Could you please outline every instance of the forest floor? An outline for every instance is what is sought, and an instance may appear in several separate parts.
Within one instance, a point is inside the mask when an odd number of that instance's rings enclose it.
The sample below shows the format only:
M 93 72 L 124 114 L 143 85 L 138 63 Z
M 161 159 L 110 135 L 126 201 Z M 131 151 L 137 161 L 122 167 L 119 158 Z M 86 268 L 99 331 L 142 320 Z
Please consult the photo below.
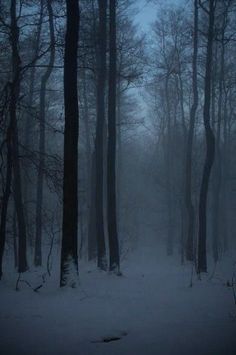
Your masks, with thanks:
M 236 310 L 232 289 L 225 284 L 231 279 L 233 270 L 233 258 L 228 258 L 227 261 L 218 265 L 213 278 L 209 281 L 210 273 L 200 280 L 193 276 L 193 287 L 189 287 L 191 275 L 191 265 L 179 266 L 179 260 L 165 258 L 154 255 L 153 248 L 144 248 L 138 253 L 131 253 L 122 264 L 123 276 L 119 277 L 102 272 L 97 271 L 95 265 L 82 263 L 80 267 L 80 285 L 78 289 L 58 289 L 58 279 L 48 278 L 43 287 L 35 292 L 25 283 L 20 283 L 18 293 L 14 290 L 17 274 L 14 275 L 15 279 L 6 274 L 0 285 L 0 355 L 45 355 L 49 354 L 82 355 L 163 355 L 172 354 L 205 355 L 236 355 Z M 41 283 L 40 271 L 30 271 L 23 276 L 34 288 Z

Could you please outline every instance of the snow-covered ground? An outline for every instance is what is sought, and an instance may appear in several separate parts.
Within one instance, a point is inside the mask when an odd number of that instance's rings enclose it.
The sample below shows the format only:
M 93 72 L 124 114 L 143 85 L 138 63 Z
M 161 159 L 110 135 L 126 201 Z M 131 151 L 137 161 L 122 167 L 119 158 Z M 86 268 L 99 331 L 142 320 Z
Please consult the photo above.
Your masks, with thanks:
M 191 272 L 190 265 L 180 266 L 178 260 L 162 258 L 154 253 L 153 249 L 144 248 L 137 253 L 130 254 L 123 264 L 123 276 L 119 277 L 97 271 L 94 264 L 80 264 L 80 287 L 76 289 L 59 289 L 56 283 L 56 269 L 53 275 L 37 293 L 32 291 L 26 284 L 21 283 L 19 292 L 15 291 L 12 276 L 6 274 L 4 279 L 0 284 L 0 355 L 12 354 L 39 355 L 55 354 L 76 355 L 159 355 L 172 354 L 201 355 L 205 354 L 218 355 L 236 355 L 236 309 L 231 288 L 226 286 L 226 282 L 231 279 L 233 258 L 217 266 L 216 272 L 211 282 L 208 274 L 200 281 L 193 277 L 193 288 L 189 287 Z M 39 272 L 29 272 L 22 277 L 35 287 L 40 284 Z M 110 337 L 115 338 L 112 342 L 107 341 Z

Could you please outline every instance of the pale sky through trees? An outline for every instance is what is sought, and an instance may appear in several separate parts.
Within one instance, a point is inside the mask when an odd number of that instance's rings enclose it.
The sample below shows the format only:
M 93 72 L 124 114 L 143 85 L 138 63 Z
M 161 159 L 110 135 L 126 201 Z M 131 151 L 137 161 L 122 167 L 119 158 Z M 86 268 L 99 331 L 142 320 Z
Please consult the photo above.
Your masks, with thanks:
M 138 0 L 137 2 L 137 6 L 139 10 L 139 12 L 136 17 L 136 23 L 140 26 L 140 30 L 144 31 L 145 32 L 149 32 L 150 30 L 150 24 L 155 20 L 159 6 L 164 5 L 166 6 L 167 3 L 171 5 L 187 2 L 189 1 L 177 0 Z
M 156 12 L 155 5 L 152 3 L 148 2 L 145 0 L 139 0 L 138 2 L 139 8 L 139 12 L 136 17 L 136 21 L 138 25 L 139 24 L 141 30 L 146 32 L 147 31 L 149 30 L 150 23 L 154 21 L 156 16 Z

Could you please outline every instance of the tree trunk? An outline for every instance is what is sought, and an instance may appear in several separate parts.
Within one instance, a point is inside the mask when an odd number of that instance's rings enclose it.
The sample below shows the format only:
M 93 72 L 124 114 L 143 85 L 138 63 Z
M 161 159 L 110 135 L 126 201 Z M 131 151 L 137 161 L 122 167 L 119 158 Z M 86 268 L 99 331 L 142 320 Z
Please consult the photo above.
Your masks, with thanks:
M 192 74 L 193 100 L 190 113 L 190 119 L 186 151 L 186 157 L 185 196 L 185 204 L 187 213 L 186 224 L 186 259 L 190 261 L 194 261 L 194 253 L 193 249 L 194 239 L 194 209 L 192 199 L 192 156 L 193 144 L 195 121 L 196 113 L 198 105 L 198 98 L 197 75 L 197 66 L 198 44 L 198 0 L 194 0 L 194 23 L 193 46 L 193 51 Z
M 222 120 L 227 118 L 222 115 L 223 107 L 223 88 L 225 73 L 225 32 L 227 24 L 227 20 L 229 7 L 231 2 L 229 1 L 224 7 L 223 19 L 221 33 L 221 53 L 220 62 L 219 85 L 218 110 L 218 115 L 216 137 L 216 145 L 214 169 L 213 192 L 213 207 L 212 230 L 212 241 L 213 257 L 215 262 L 217 262 L 219 257 L 219 238 L 220 228 L 224 221 L 225 215 L 225 201 L 223 196 L 221 200 L 221 191 L 223 195 L 224 195 L 224 184 L 222 184 L 222 180 L 223 150 L 223 148 L 221 152 L 221 131 Z M 224 227 L 226 230 L 222 229 L 223 235 L 227 233 L 227 228 L 225 224 Z
M 122 212 L 121 214 L 122 200 L 122 176 L 123 166 L 122 141 L 122 137 L 121 124 L 122 126 L 121 117 L 121 94 L 122 96 L 121 89 L 121 80 L 122 79 L 118 78 L 117 93 L 117 130 L 117 162 L 116 166 L 117 178 L 117 184 L 116 182 L 117 188 L 116 187 L 117 195 L 117 227 L 118 235 L 120 235 L 121 229 L 121 220 Z M 121 69 L 119 69 L 119 73 L 121 73 Z
M 88 261 L 96 259 L 97 255 L 96 227 L 96 207 L 94 203 L 96 197 L 95 184 L 96 183 L 95 178 L 95 152 L 92 153 L 90 139 L 89 114 L 89 108 L 87 94 L 88 96 L 87 84 L 86 71 L 84 68 L 82 74 L 83 75 L 82 79 L 83 83 L 83 93 L 84 115 L 85 132 L 86 152 L 86 176 L 87 184 L 86 182 L 87 202 L 87 211 L 86 215 L 87 227 L 88 252 Z
M 61 264 L 60 287 L 67 286 L 76 287 L 78 276 L 78 240 L 77 236 L 78 228 L 78 148 L 79 122 L 78 100 L 77 77 L 77 57 L 79 30 L 79 22 L 80 18 L 79 11 L 79 1 L 71 0 L 66 0 L 67 20 L 67 24 L 65 42 L 64 71 L 64 93 L 65 115 L 64 146 L 64 165 L 63 188 L 63 218 L 62 235 L 61 258 Z
M 107 164 L 107 208 L 108 230 L 110 261 L 109 270 L 120 274 L 120 263 L 119 248 L 117 228 L 116 194 L 116 79 L 117 73 L 116 38 L 116 0 L 110 0 L 110 21 L 109 25 L 110 29 L 109 48 L 110 59 L 109 66 L 109 82 L 108 105 L 108 141 Z
M 98 268 L 105 270 L 107 269 L 106 250 L 104 228 L 104 215 L 103 211 L 104 205 L 103 186 L 104 180 L 104 135 L 105 113 L 105 93 L 106 71 L 106 22 L 107 0 L 98 0 L 99 10 L 99 44 L 98 67 L 97 99 L 97 112 L 96 135 L 95 143 L 96 165 L 96 225 L 97 247 L 97 262 Z
M 165 87 L 166 103 L 167 125 L 167 143 L 166 150 L 167 148 L 166 157 L 166 181 L 167 189 L 166 187 L 167 207 L 168 218 L 167 235 L 167 255 L 169 256 L 173 255 L 173 202 L 173 198 L 172 194 L 173 190 L 172 188 L 171 173 L 171 146 L 173 143 L 171 139 L 171 124 L 170 103 L 168 89 L 169 75 L 167 72 L 167 76 L 165 80 Z
M 37 180 L 36 208 L 36 228 L 35 249 L 34 262 L 35 266 L 42 266 L 42 224 L 43 226 L 42 217 L 43 200 L 44 180 L 45 158 L 45 114 L 46 92 L 46 86 L 52 72 L 55 58 L 55 40 L 53 18 L 52 0 L 47 0 L 47 7 L 49 19 L 50 45 L 50 57 L 47 69 L 41 80 L 40 95 L 40 101 L 39 124 L 39 162 Z
M 212 208 L 213 206 L 212 227 L 212 243 L 213 257 L 215 262 L 217 262 L 219 257 L 219 230 L 220 222 L 219 220 L 220 202 L 221 182 L 222 178 L 221 155 L 220 141 L 221 131 L 222 109 L 223 80 L 224 72 L 224 44 L 222 44 L 221 64 L 220 75 L 218 107 L 218 115 L 216 137 L 216 141 L 215 160 L 213 168 L 214 173 L 213 184 L 213 203 Z
M 222 158 L 222 174 L 223 172 L 222 181 L 222 221 L 221 230 L 223 237 L 223 250 L 225 253 L 228 249 L 228 245 L 229 223 L 228 216 L 229 206 L 229 200 L 228 198 L 229 194 L 227 177 L 228 179 L 228 168 L 230 165 L 229 160 L 228 158 L 230 153 L 228 149 L 228 135 L 227 122 L 228 118 L 227 99 L 227 95 L 225 91 L 224 103 L 223 116 L 223 135 Z M 224 85 L 225 87 L 225 83 L 224 81 Z
M 11 38 L 12 60 L 12 64 L 13 80 L 11 86 L 10 114 L 10 118 L 12 130 L 12 154 L 14 186 L 14 196 L 17 218 L 18 225 L 19 245 L 18 251 L 19 255 L 18 266 L 18 272 L 21 273 L 27 271 L 26 242 L 26 227 L 22 194 L 21 167 L 20 169 L 19 152 L 18 132 L 17 121 L 17 104 L 19 99 L 20 87 L 20 66 L 21 62 L 18 49 L 19 35 L 19 30 L 17 22 L 16 11 L 16 0 L 11 0 L 11 7 L 10 11 L 11 17 Z
M 12 155 L 11 144 L 12 136 L 11 138 L 12 132 L 12 128 L 13 127 L 9 126 L 7 132 L 7 156 L 6 158 L 7 162 L 6 173 L 5 184 L 5 188 L 1 204 L 1 211 L 0 232 L 0 280 L 1 280 L 3 272 L 2 264 L 3 262 L 3 257 L 5 246 L 6 236 L 7 214 L 9 199 L 11 192 L 12 170 Z
M 203 115 L 206 139 L 206 155 L 202 178 L 200 191 L 199 208 L 199 223 L 198 246 L 198 262 L 197 269 L 198 273 L 203 272 L 207 272 L 207 259 L 206 250 L 207 228 L 207 215 L 206 211 L 207 207 L 207 200 L 210 176 L 214 160 L 215 150 L 215 139 L 210 123 L 211 90 L 212 74 L 211 70 L 212 64 L 212 53 L 214 37 L 214 30 L 215 8 L 215 0 L 209 0 L 209 21 L 207 41 L 207 46 L 206 69 L 205 73 L 204 94 L 204 111 Z
M 18 263 L 17 246 L 17 225 L 16 216 L 16 212 L 14 209 L 13 220 L 12 226 L 13 232 L 13 241 L 14 257 L 14 267 L 16 268 L 18 267 Z

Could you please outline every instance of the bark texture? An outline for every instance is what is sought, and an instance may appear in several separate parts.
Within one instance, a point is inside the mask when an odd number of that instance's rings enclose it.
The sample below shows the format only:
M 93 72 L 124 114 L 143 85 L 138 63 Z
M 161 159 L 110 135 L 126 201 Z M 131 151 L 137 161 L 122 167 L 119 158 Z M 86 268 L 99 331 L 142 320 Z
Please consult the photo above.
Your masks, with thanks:
M 66 0 L 67 22 L 65 44 L 64 69 L 64 93 L 65 115 L 64 144 L 64 166 L 63 189 L 63 218 L 62 235 L 61 258 L 61 266 L 60 287 L 68 286 L 75 287 L 77 284 L 78 270 L 78 242 L 77 238 L 78 226 L 78 148 L 79 122 L 78 100 L 77 79 L 77 57 L 79 34 L 79 22 L 80 18 L 79 9 L 79 1 L 75 0 Z

